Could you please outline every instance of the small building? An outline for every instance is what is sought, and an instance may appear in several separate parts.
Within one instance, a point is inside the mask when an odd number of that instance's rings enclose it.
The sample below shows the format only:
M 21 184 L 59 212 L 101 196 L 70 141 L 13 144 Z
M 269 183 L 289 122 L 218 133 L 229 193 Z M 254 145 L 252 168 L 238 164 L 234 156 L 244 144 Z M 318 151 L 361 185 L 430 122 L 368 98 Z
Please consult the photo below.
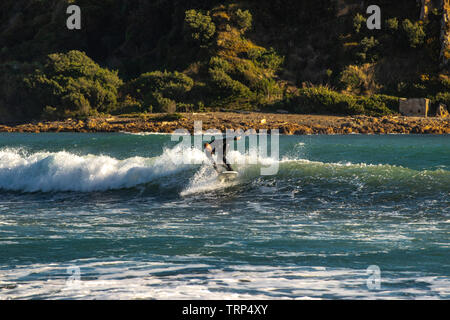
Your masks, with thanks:
M 418 116 L 427 117 L 428 115 L 429 108 L 430 104 L 430 100 L 425 98 L 419 98 L 409 99 L 401 98 L 399 104 L 399 112 L 404 115 L 407 116 Z

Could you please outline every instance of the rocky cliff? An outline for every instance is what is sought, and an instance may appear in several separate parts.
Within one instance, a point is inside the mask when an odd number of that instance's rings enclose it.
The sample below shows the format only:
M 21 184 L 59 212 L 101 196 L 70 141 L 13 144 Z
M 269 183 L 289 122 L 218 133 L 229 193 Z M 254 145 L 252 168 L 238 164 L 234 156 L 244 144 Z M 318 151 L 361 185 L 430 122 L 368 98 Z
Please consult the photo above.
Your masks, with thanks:
M 443 14 L 442 18 L 441 35 L 441 55 L 440 53 L 441 61 L 441 67 L 449 69 L 450 51 L 450 0 L 442 0 L 442 6 Z
M 441 37 L 440 66 L 443 70 L 444 69 L 448 68 L 449 64 L 450 54 L 450 0 L 440 0 L 436 1 L 428 0 L 418 0 L 421 6 L 420 20 L 424 21 L 428 19 L 429 14 L 434 10 L 442 13 L 441 26 Z

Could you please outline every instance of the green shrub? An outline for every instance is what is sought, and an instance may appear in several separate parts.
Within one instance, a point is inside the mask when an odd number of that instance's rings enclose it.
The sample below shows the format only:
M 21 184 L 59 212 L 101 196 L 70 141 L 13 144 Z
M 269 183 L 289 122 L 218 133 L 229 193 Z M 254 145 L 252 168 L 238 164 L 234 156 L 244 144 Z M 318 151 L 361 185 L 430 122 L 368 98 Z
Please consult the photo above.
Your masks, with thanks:
M 136 79 L 129 82 L 125 87 L 126 93 L 141 105 L 143 109 L 152 112 L 175 112 L 178 104 L 188 99 L 188 94 L 194 86 L 194 81 L 185 74 L 177 72 L 169 72 L 153 71 L 155 72 L 144 73 Z
M 142 102 L 141 102 L 127 94 L 121 103 L 121 107 L 116 110 L 115 114 L 120 114 L 137 113 L 141 113 L 145 110 L 143 108 Z M 153 111 L 148 109 L 144 111 L 150 111 Z
M 399 23 L 398 19 L 394 17 L 387 20 L 386 21 L 387 28 L 392 32 L 397 32 L 399 27 Z
M 439 84 L 442 88 L 448 90 L 446 91 L 450 91 L 450 76 L 444 74 L 440 74 L 438 78 Z
M 356 66 L 347 66 L 341 74 L 340 82 L 345 88 L 345 89 L 350 91 L 361 90 L 363 87 L 363 83 L 364 73 Z
M 139 96 L 138 93 L 145 94 L 148 92 L 161 92 L 165 96 L 175 99 L 179 99 L 184 98 L 186 93 L 192 89 L 194 82 L 190 77 L 182 73 L 177 72 L 157 71 L 146 73 L 141 75 L 135 80 L 131 81 L 130 85 L 131 91 Z
M 357 94 L 368 93 L 373 93 L 377 91 L 380 86 L 376 82 L 374 73 L 373 66 L 369 64 L 365 64 L 362 66 L 350 65 L 345 68 L 341 74 L 340 81 L 341 86 L 346 90 L 353 93 Z
M 33 73 L 25 77 L 24 82 L 30 95 L 34 98 L 34 102 L 44 115 L 48 115 L 48 112 L 44 112 L 44 107 L 49 106 L 57 109 L 52 113 L 56 116 L 63 117 L 84 116 L 91 113 L 102 112 L 109 112 L 115 109 L 117 105 L 118 90 L 122 83 L 116 72 L 107 70 L 102 68 L 92 60 L 85 53 L 78 51 L 72 51 L 65 53 L 49 54 L 43 66 L 39 68 Z
M 178 113 L 169 113 L 171 114 L 162 115 L 154 117 L 151 118 L 152 121 L 175 121 L 179 120 L 184 119 L 184 116 Z
M 423 45 L 424 41 L 426 35 L 423 26 L 418 22 L 412 23 L 409 19 L 405 19 L 402 23 L 402 28 L 407 40 L 409 45 L 411 48 L 415 48 Z
M 450 107 L 450 92 L 440 92 L 442 93 L 438 93 L 435 98 L 434 98 L 432 102 L 438 104 L 445 104 L 449 109 Z
M 256 82 L 256 83 L 253 87 L 256 92 L 258 95 L 259 99 L 258 103 L 262 104 L 273 101 L 273 100 L 278 98 L 282 95 L 282 91 L 280 87 L 277 82 L 273 79 L 269 78 L 264 78 Z
M 234 105 L 242 103 L 248 103 L 254 99 L 254 93 L 247 85 L 252 84 L 256 77 L 257 70 L 253 67 L 251 62 L 248 63 L 235 61 L 230 62 L 220 57 L 214 57 L 210 60 L 208 73 L 209 77 L 209 85 L 210 95 L 214 97 L 211 101 L 212 105 L 221 106 Z
M 368 97 L 360 97 L 357 102 L 357 103 L 363 107 L 365 115 L 374 116 L 383 116 L 392 114 L 399 111 L 398 110 L 399 99 L 394 97 L 387 96 L 381 95 L 375 95 Z
M 394 112 L 394 113 L 399 112 L 399 99 L 398 97 L 380 94 L 376 95 L 373 95 L 372 98 L 385 104 L 387 108 Z
M 216 27 L 209 15 L 205 15 L 198 11 L 193 9 L 185 11 L 185 24 L 188 31 L 189 37 L 196 42 L 202 45 L 209 45 L 216 32 Z
M 256 47 L 249 50 L 247 54 L 248 56 L 258 67 L 271 70 L 276 73 L 284 62 L 284 58 L 278 55 L 272 47 L 268 50 L 261 48 Z
M 353 21 L 353 27 L 356 33 L 359 33 L 364 24 L 366 24 L 367 18 L 362 15 L 359 13 L 357 13 L 354 18 Z
M 210 68 L 209 73 L 213 87 L 212 89 L 215 91 L 218 96 L 218 99 L 221 100 L 224 105 L 235 102 L 239 100 L 248 100 L 252 98 L 252 93 L 250 89 L 239 81 L 233 79 L 226 73 L 222 70 L 217 68 Z
M 285 108 L 289 109 L 293 112 L 299 113 L 328 114 L 343 114 L 348 115 L 357 114 L 361 114 L 365 111 L 362 106 L 357 104 L 357 100 L 354 96 L 342 94 L 331 90 L 325 87 L 314 87 L 312 88 L 305 88 L 298 90 L 297 94 L 289 98 L 285 103 Z
M 298 92 L 285 98 L 282 102 L 275 103 L 272 108 L 279 108 L 288 110 L 295 113 L 316 114 L 332 114 L 349 115 L 364 114 L 374 116 L 380 116 L 392 114 L 398 111 L 398 98 L 384 95 L 375 95 L 366 97 L 362 96 L 349 95 L 336 92 L 325 87 L 313 87 L 311 88 L 305 88 L 298 90 Z
M 228 107 L 233 108 L 236 106 L 246 109 L 256 108 L 257 105 L 273 101 L 280 98 L 282 94 L 279 84 L 274 78 L 275 73 L 279 70 L 284 59 L 277 54 L 273 48 L 267 50 L 260 47 L 252 47 L 240 58 L 217 56 L 210 58 L 208 71 L 207 92 L 203 92 L 209 99 L 207 103 L 211 107 Z
M 176 111 L 176 109 L 177 105 L 175 101 L 168 98 L 163 97 L 163 95 L 159 92 L 149 92 L 145 97 L 145 101 L 144 103 L 149 106 L 151 106 L 151 109 L 155 112 L 172 113 Z
M 74 114 L 82 116 L 90 115 L 89 114 L 91 111 L 91 107 L 89 102 L 85 97 L 84 95 L 78 92 L 71 92 L 61 98 L 61 101 L 65 108 L 66 108 L 66 112 L 68 116 Z
M 358 47 L 358 50 L 356 54 L 356 59 L 361 63 L 371 63 L 375 62 L 378 58 L 378 54 L 377 49 L 378 49 L 379 41 L 377 40 L 372 36 L 370 38 L 366 37 L 363 38 L 360 43 Z
M 229 62 L 224 59 L 220 57 L 215 56 L 210 59 L 210 65 L 209 63 L 210 68 L 218 70 L 221 70 L 227 73 L 232 71 L 233 69 Z
M 235 13 L 235 17 L 236 23 L 241 33 L 243 33 L 251 28 L 252 24 L 252 17 L 251 13 L 247 10 L 244 11 L 240 9 L 238 9 Z

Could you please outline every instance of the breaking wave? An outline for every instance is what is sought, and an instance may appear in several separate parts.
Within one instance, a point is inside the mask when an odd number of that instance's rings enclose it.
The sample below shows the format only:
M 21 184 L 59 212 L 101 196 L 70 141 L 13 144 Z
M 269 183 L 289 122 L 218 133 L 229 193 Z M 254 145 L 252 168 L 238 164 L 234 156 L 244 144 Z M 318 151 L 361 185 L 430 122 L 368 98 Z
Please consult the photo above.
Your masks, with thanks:
M 150 158 L 140 157 L 133 157 L 121 160 L 107 155 L 79 155 L 64 151 L 56 152 L 42 152 L 28 153 L 24 150 L 7 148 L 0 149 L 0 189 L 11 191 L 32 192 L 48 192 L 69 191 L 86 192 L 125 189 L 169 178 L 181 187 L 188 186 L 182 191 L 181 195 L 224 187 L 217 182 L 216 174 L 208 163 L 208 159 L 202 151 L 197 149 L 184 149 L 177 146 L 171 149 L 166 148 L 160 156 Z M 426 186 L 444 191 L 449 190 L 450 170 L 427 170 L 419 171 L 399 166 L 343 163 L 327 163 L 311 161 L 303 159 L 291 159 L 285 158 L 278 161 L 267 157 L 260 157 L 254 152 L 242 154 L 234 150 L 229 156 L 240 173 L 239 182 L 258 179 L 290 179 L 295 178 L 305 180 L 357 180 L 365 184 L 382 185 L 397 184 Z M 271 176 L 261 176 L 261 168 L 272 166 L 277 168 L 276 174 Z

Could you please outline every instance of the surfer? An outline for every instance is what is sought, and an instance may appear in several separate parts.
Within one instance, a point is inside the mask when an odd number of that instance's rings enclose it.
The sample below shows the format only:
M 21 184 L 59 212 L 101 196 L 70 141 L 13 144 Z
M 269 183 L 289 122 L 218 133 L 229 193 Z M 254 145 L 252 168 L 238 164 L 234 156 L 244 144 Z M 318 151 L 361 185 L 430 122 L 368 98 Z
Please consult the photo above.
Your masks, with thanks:
M 227 154 L 229 150 L 230 145 L 229 147 L 228 139 L 222 139 L 222 146 L 219 145 L 220 141 L 220 140 L 216 141 L 214 138 L 213 140 L 204 144 L 205 152 L 208 158 L 212 161 L 214 169 L 218 172 L 220 173 L 216 163 L 212 157 L 212 155 L 216 154 L 216 151 L 218 147 L 222 147 L 222 164 L 226 170 L 227 171 L 233 171 L 233 169 L 229 163 L 227 159 Z M 239 136 L 235 136 L 233 140 L 233 141 L 237 141 L 241 139 L 241 137 Z

